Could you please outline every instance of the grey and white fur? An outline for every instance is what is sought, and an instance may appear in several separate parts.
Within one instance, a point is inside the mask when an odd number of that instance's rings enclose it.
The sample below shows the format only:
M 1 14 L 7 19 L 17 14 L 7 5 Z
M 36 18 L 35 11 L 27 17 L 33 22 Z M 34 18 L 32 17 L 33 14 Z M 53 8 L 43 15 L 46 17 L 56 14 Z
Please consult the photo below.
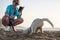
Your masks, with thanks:
M 32 23 L 30 27 L 23 31 L 23 33 L 31 35 L 32 33 L 36 33 L 39 28 L 42 34 L 42 28 L 44 24 L 44 21 L 46 21 L 50 24 L 51 24 L 52 27 L 54 27 L 54 26 L 51 21 L 47 18 L 41 18 L 43 19 L 36 18 L 38 19 L 35 19 Z

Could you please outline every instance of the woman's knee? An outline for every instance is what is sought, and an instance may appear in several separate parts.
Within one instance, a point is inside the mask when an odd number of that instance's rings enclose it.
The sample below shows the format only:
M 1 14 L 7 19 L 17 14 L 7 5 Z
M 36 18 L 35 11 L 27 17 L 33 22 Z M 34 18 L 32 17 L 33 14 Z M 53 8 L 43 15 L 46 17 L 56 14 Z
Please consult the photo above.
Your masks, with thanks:
M 23 23 L 24 19 L 22 17 L 21 19 L 20 17 L 19 22 Z
M 5 25 L 9 24 L 9 22 L 8 17 L 4 16 L 2 19 L 2 24 Z

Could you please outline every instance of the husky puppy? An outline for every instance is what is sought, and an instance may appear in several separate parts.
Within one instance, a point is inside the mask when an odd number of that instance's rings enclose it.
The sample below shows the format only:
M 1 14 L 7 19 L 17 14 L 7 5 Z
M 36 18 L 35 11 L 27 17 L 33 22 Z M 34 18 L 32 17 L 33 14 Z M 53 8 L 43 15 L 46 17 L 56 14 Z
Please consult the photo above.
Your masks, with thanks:
M 25 33 L 31 35 L 32 33 L 36 33 L 39 28 L 42 34 L 42 28 L 44 24 L 44 21 L 46 21 L 50 24 L 51 24 L 52 27 L 54 27 L 54 26 L 50 20 L 46 18 L 41 18 L 43 19 L 36 18 L 38 19 L 35 19 L 32 23 L 30 27 L 23 31 L 23 33 Z

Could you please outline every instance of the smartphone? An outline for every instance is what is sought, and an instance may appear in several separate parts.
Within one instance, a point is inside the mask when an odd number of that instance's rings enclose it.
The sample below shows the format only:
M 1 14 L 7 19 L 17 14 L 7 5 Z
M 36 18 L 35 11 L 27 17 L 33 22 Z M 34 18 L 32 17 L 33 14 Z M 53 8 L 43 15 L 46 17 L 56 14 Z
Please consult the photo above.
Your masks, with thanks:
M 24 7 L 20 6 L 18 11 L 20 11 L 24 9 Z

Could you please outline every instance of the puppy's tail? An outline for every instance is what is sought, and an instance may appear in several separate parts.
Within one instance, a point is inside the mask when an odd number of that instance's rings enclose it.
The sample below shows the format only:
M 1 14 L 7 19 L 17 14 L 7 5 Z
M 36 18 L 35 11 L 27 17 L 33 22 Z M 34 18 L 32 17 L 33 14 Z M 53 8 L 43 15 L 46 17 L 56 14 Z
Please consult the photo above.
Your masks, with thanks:
M 51 21 L 47 18 L 43 18 L 42 21 L 46 21 L 51 24 L 52 27 L 54 27 L 54 26 Z

